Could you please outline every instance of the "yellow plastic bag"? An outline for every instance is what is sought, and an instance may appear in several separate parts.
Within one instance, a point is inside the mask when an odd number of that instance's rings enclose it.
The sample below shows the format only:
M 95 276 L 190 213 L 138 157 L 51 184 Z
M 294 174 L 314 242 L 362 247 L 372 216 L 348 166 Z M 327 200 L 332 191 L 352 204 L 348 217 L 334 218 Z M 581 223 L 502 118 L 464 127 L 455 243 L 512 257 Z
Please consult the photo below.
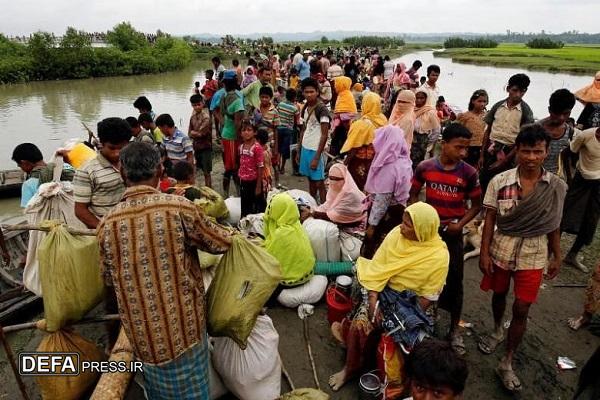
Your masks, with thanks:
M 38 255 L 45 316 L 48 332 L 54 332 L 67 324 L 79 320 L 102 300 L 104 286 L 99 267 L 99 246 L 95 236 L 74 236 L 69 233 L 64 226 L 52 221 L 47 221 L 42 225 L 51 226 L 51 230 L 41 242 L 38 248 Z
M 78 399 L 96 382 L 99 377 L 99 373 L 93 372 L 86 372 L 78 375 L 60 376 L 53 375 L 49 376 L 38 376 L 36 379 L 43 400 L 74 400 Z M 67 329 L 63 329 L 50 334 L 43 338 L 37 349 L 38 352 L 73 352 L 79 354 L 79 366 L 84 361 L 100 361 L 104 360 L 103 352 L 94 344 L 73 331 Z
M 199 199 L 194 200 L 194 202 L 205 214 L 218 220 L 226 219 L 229 215 L 229 212 L 224 200 L 220 194 L 209 187 L 204 186 L 199 188 L 199 190 L 203 197 Z
M 207 297 L 208 323 L 208 329 L 209 335 L 214 337 L 227 336 L 236 342 L 242 350 L 246 348 L 248 337 L 254 327 L 257 318 L 262 308 L 282 279 L 281 271 L 278 261 L 262 248 L 250 242 L 240 235 L 236 235 L 228 252 L 224 255 L 216 269 L 216 275 L 209 288 Z

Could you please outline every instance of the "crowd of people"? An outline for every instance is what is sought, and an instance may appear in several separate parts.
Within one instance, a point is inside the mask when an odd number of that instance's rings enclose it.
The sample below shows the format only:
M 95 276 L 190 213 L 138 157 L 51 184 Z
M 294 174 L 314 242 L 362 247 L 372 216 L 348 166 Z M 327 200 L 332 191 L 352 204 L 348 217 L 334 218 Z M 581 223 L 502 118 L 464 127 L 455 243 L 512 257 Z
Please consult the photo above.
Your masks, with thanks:
M 194 247 L 216 254 L 228 251 L 233 233 L 206 217 L 186 198 L 197 181 L 194 173 L 202 171 L 204 185 L 212 188 L 213 146 L 222 146 L 223 167 L 222 194 L 228 197 L 232 180 L 241 201 L 241 216 L 265 212 L 265 247 L 281 262 L 284 286 L 303 285 L 312 274 L 314 260 L 300 222 L 309 216 L 329 221 L 362 240 L 361 256 L 356 261 L 356 278 L 364 296 L 345 320 L 332 324 L 332 334 L 348 350 L 344 368 L 329 380 L 335 391 L 365 368 L 376 351 L 373 346 L 382 332 L 396 332 L 402 322 L 392 317 L 400 303 L 409 317 L 435 324 L 438 307 L 451 313 L 446 342 L 419 337 L 403 338 L 402 349 L 408 354 L 406 373 L 413 378 L 409 391 L 415 400 L 435 392 L 438 398 L 451 399 L 460 397 L 466 382 L 465 346 L 460 325 L 463 304 L 464 228 L 473 221 L 483 225 L 480 253 L 481 289 L 492 292 L 491 309 L 495 328 L 477 344 L 482 353 L 491 354 L 506 340 L 505 352 L 496 370 L 502 384 L 512 392 L 523 388 L 512 361 L 525 333 L 530 307 L 536 302 L 542 279 L 556 277 L 563 263 L 588 272 L 578 256 L 582 248 L 592 242 L 600 215 L 600 72 L 590 85 L 574 93 L 561 88 L 550 95 L 547 116 L 537 121 L 524 99 L 531 81 L 526 74 L 514 74 L 507 81 L 505 98 L 488 108 L 488 92 L 475 89 L 465 112 L 458 114 L 445 104 L 438 65 L 427 66 L 425 77 L 418 76 L 422 64 L 418 59 L 408 68 L 373 49 L 303 51 L 297 46 L 294 53 L 284 58 L 274 54 L 248 59 L 244 69 L 236 59 L 228 69 L 216 56 L 203 84 L 196 82 L 189 100 L 192 110 L 186 134 L 168 114 L 156 115 L 149 100 L 143 96 L 134 101 L 139 117 L 107 118 L 98 123 L 98 156 L 76 169 L 73 179 L 76 216 L 88 227 L 97 230 L 105 279 L 115 292 L 123 326 L 147 372 L 145 384 L 149 398 L 176 398 L 185 391 L 207 399 L 205 307 L 201 273 Z M 33 196 L 49 170 L 35 144 L 17 145 L 11 158 L 30 176 L 23 186 L 23 206 Z M 320 206 L 309 208 L 279 194 L 267 203 L 267 195 L 288 172 L 306 177 L 310 194 Z M 588 287 L 584 313 L 568 323 L 573 330 L 590 322 L 600 309 L 600 269 L 596 269 Z M 515 297 L 510 326 L 505 328 L 503 322 L 511 280 Z M 564 258 L 560 250 L 561 233 L 576 234 L 576 241 Z M 586 106 L 577 122 L 569 116 L 577 100 Z

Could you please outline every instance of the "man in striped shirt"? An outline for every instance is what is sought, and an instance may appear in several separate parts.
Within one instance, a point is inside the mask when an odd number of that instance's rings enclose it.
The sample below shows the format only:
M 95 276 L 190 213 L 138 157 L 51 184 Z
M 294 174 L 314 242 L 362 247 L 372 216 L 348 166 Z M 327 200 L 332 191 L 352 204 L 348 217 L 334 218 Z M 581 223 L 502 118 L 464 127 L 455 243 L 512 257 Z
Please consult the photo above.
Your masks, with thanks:
M 410 195 L 410 202 L 416 202 L 422 187 L 426 184 L 425 201 L 437 210 L 441 222 L 440 235 L 447 245 L 450 256 L 450 262 L 447 280 L 439 301 L 440 306 L 451 313 L 451 323 L 449 336 L 453 348 L 460 354 L 465 354 L 464 342 L 458 327 L 462 311 L 463 295 L 463 245 L 462 228 L 479 213 L 481 201 L 481 191 L 476 170 L 462 160 L 466 157 L 471 137 L 470 131 L 459 124 L 454 123 L 448 126 L 442 134 L 442 150 L 439 157 L 423 161 L 417 166 L 413 179 Z M 467 209 L 467 200 L 471 200 L 471 207 Z
M 101 218 L 115 205 L 120 201 L 125 189 L 119 170 L 119 156 L 121 149 L 128 144 L 132 136 L 129 124 L 121 118 L 107 118 L 98 123 L 98 137 L 102 146 L 95 158 L 84 164 L 75 174 L 73 181 L 73 186 L 75 206 L 75 215 L 90 229 L 95 229 Z
M 172 118 L 169 114 L 161 114 L 156 120 L 156 124 L 163 134 L 164 136 L 163 143 L 167 152 L 167 158 L 170 159 L 173 165 L 181 161 L 186 161 L 192 165 L 194 165 L 194 158 L 193 145 L 191 139 L 175 126 L 175 124 Z

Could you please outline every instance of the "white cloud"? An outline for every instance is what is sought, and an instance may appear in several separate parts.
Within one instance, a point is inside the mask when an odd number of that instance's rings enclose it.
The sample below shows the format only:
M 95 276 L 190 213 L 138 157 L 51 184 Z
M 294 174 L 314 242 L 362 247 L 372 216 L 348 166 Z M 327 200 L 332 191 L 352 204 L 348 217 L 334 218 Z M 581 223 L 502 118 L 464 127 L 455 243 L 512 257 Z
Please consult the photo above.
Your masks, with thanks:
M 258 32 L 301 32 L 339 30 L 356 30 L 398 32 L 503 32 L 507 29 L 526 32 L 543 30 L 557 32 L 575 29 L 584 32 L 598 32 L 597 18 L 600 7 L 598 0 L 427 0 L 409 3 L 399 0 L 383 0 L 368 2 L 361 0 L 306 0 L 299 2 L 264 0 L 247 0 L 243 1 L 223 0 L 214 1 L 200 0 L 119 0 L 87 1 L 81 0 L 54 0 L 50 2 L 42 2 L 31 0 L 0 0 L 2 12 L 2 24 L 0 30 L 9 35 L 26 34 L 39 30 L 61 33 L 70 25 L 88 31 L 104 31 L 122 21 L 129 21 L 138 29 L 150 33 L 158 29 L 176 34 L 208 32 L 238 34 Z

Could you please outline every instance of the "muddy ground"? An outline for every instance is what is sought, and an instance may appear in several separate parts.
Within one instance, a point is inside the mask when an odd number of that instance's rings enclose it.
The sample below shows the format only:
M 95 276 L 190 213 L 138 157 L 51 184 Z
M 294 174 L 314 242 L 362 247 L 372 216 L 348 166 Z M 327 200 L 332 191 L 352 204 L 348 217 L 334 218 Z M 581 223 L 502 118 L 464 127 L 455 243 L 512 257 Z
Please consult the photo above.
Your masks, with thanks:
M 516 369 L 524 387 L 520 396 L 514 396 L 504 390 L 495 375 L 494 370 L 502 354 L 501 348 L 493 355 L 485 356 L 476 349 L 476 337 L 492 328 L 491 295 L 479 289 L 480 273 L 475 258 L 465 264 L 465 299 L 463 319 L 475 325 L 465 340 L 470 373 L 464 398 L 499 400 L 516 398 L 531 399 L 571 399 L 574 392 L 580 368 L 600 343 L 600 339 L 587 331 L 573 332 L 566 325 L 566 319 L 582 311 L 583 288 L 554 287 L 558 284 L 586 284 L 590 276 L 565 266 L 555 281 L 546 281 L 540 292 L 538 303 L 532 307 L 527 332 L 516 359 Z M 332 393 L 328 388 L 327 382 L 330 375 L 343 367 L 345 351 L 337 346 L 330 334 L 326 316 L 326 305 L 322 303 L 316 307 L 315 315 L 309 318 L 310 338 L 321 388 L 331 394 L 332 399 L 354 400 L 359 398 L 356 380 L 350 381 L 337 393 Z M 295 310 L 273 308 L 268 310 L 268 315 L 272 318 L 280 336 L 280 353 L 296 387 L 315 387 L 303 336 L 302 321 L 298 318 Z M 0 354 L 0 399 L 19 399 L 18 389 L 4 353 Z M 9 335 L 9 341 L 15 354 L 24 351 L 34 351 L 44 334 L 39 331 L 30 330 Z M 584 250 L 584 262 L 591 267 L 600 261 L 600 231 L 593 244 Z M 102 346 L 105 341 L 104 328 L 97 326 L 83 326 L 78 330 L 86 337 Z M 578 369 L 573 371 L 559 371 L 556 366 L 557 356 L 567 356 L 577 363 Z M 307 189 L 306 181 L 288 174 L 282 176 L 281 183 L 290 188 Z M 143 395 L 137 383 L 132 383 L 127 396 L 128 400 L 143 399 Z M 27 377 L 25 381 L 30 398 L 39 398 L 39 393 L 33 378 Z M 220 188 L 222 166 L 216 160 L 213 175 L 213 187 Z M 12 323 L 17 323 L 42 318 L 38 312 L 25 313 Z M 448 316 L 441 311 L 440 333 L 444 331 Z M 567 250 L 573 238 L 563 236 L 563 251 Z M 282 379 L 282 391 L 290 390 L 286 382 Z M 510 308 L 507 308 L 506 320 L 510 320 Z

